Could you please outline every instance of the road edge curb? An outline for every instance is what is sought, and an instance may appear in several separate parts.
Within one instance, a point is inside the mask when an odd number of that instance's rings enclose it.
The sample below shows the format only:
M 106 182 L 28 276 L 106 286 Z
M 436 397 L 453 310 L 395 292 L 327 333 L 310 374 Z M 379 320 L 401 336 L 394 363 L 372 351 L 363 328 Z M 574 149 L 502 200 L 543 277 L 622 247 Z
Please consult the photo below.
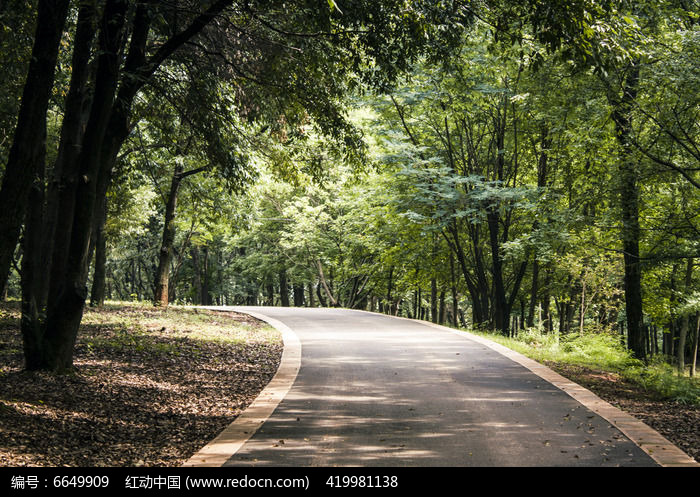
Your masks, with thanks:
M 245 444 L 270 416 L 291 388 L 298 374 L 301 363 L 301 342 L 293 330 L 277 320 L 256 312 L 232 308 L 225 309 L 217 306 L 216 310 L 237 312 L 249 315 L 267 323 L 282 333 L 283 351 L 280 364 L 275 375 L 250 405 L 239 414 L 234 421 L 230 424 L 214 439 L 207 444 L 184 463 L 182 467 L 221 467 Z

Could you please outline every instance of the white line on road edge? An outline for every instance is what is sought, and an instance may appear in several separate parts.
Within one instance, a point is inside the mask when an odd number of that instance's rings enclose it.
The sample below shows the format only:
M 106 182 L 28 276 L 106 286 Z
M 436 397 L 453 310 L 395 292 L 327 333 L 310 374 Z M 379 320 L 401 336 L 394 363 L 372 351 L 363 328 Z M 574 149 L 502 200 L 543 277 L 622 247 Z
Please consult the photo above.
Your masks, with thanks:
M 277 320 L 255 312 L 217 307 L 216 310 L 223 311 L 229 310 L 244 313 L 266 322 L 281 332 L 284 346 L 280 364 L 274 377 L 250 405 L 226 428 L 213 440 L 190 458 L 183 466 L 188 467 L 220 467 L 235 454 L 271 415 L 290 389 L 296 378 L 300 367 L 301 357 L 301 342 L 295 333 L 288 327 Z

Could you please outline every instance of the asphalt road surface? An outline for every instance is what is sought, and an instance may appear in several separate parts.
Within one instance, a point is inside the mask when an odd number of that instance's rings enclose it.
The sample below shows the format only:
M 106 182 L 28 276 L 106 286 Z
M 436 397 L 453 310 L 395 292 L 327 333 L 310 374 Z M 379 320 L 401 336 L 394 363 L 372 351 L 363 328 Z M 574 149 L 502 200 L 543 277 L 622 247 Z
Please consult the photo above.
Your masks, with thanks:
M 291 389 L 272 414 L 253 435 L 224 465 L 229 466 L 616 466 L 657 466 L 654 461 L 610 423 L 531 371 L 486 346 L 452 331 L 438 329 L 413 321 L 360 311 L 329 309 L 262 307 L 233 309 L 254 311 L 282 322 L 296 333 L 302 345 L 301 366 Z

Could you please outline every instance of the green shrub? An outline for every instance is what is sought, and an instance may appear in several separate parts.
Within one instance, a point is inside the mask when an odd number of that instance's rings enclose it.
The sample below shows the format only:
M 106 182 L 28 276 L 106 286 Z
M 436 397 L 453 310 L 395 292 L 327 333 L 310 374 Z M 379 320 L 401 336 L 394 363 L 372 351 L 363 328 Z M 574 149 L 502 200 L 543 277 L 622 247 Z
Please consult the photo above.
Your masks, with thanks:
M 617 335 L 608 333 L 582 334 L 574 333 L 561 337 L 559 344 L 565 362 L 607 368 L 618 369 L 627 367 L 636 363 L 627 349 L 621 344 Z
M 629 368 L 623 372 L 624 376 L 630 379 L 640 385 L 648 391 L 657 394 L 660 398 L 671 399 L 679 403 L 695 405 L 700 404 L 700 380 L 696 378 L 691 378 L 683 376 L 679 376 L 675 368 L 671 365 L 664 361 L 663 357 L 657 357 L 648 364 Z

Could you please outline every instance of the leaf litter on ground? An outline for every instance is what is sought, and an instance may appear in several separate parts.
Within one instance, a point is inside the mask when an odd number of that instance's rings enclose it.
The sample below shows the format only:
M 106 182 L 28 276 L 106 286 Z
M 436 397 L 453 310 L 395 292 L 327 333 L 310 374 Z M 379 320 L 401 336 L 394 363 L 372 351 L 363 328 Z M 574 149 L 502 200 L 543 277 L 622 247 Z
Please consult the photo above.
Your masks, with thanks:
M 249 405 L 275 374 L 281 358 L 282 346 L 280 333 L 265 324 L 244 314 L 171 307 L 166 310 L 133 304 L 108 305 L 101 309 L 87 309 L 76 346 L 74 373 L 67 375 L 23 371 L 18 310 L 5 303 L 0 329 L 0 466 L 66 466 L 89 467 L 112 466 L 179 466 L 217 435 Z

